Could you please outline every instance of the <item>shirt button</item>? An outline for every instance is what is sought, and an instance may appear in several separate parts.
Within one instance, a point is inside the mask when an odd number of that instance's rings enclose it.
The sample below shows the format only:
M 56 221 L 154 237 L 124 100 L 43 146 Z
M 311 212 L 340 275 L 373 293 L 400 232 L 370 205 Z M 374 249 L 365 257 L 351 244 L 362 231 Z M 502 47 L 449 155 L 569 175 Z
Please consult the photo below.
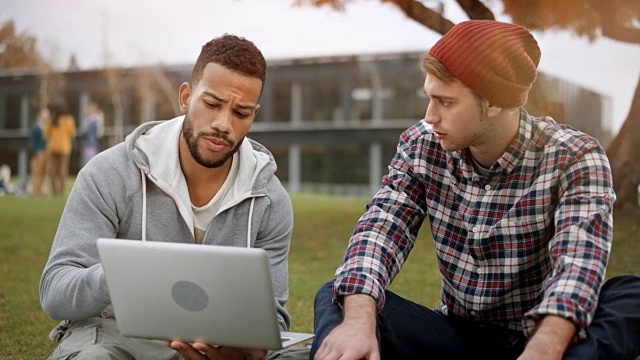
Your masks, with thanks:
M 482 267 L 478 267 L 476 271 L 477 271 L 477 273 L 481 275 L 485 273 L 485 269 Z
M 477 315 L 477 312 L 475 310 L 471 310 L 470 313 L 470 315 L 475 316 Z
M 107 318 L 109 315 L 109 311 L 105 309 L 106 310 L 103 310 L 100 314 L 101 317 L 103 318 Z
M 488 190 L 487 191 L 491 189 L 491 186 L 487 184 L 484 188 L 486 189 L 484 190 Z
M 473 232 L 475 233 L 479 232 L 479 228 L 478 226 L 474 226 L 472 229 Z

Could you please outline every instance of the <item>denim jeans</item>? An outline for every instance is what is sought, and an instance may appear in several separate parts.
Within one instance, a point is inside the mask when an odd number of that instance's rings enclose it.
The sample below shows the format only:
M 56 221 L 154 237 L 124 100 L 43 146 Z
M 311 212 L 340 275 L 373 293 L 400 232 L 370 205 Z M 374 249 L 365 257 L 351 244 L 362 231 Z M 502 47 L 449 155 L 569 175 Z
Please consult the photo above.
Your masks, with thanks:
M 527 341 L 523 333 L 449 316 L 407 300 L 387 290 L 385 306 L 378 316 L 377 323 L 377 336 L 382 359 L 467 359 L 471 358 L 516 359 L 522 352 Z M 640 276 L 632 275 L 623 275 L 612 278 L 605 283 L 600 294 L 598 307 L 593 320 L 587 332 L 588 336 L 586 340 L 570 347 L 565 354 L 564 359 L 617 359 L 635 359 L 640 353 Z M 316 296 L 314 307 L 314 327 L 315 337 L 311 351 L 312 359 L 325 337 L 342 321 L 342 309 L 332 302 L 331 294 L 333 283 L 333 279 L 321 287 Z

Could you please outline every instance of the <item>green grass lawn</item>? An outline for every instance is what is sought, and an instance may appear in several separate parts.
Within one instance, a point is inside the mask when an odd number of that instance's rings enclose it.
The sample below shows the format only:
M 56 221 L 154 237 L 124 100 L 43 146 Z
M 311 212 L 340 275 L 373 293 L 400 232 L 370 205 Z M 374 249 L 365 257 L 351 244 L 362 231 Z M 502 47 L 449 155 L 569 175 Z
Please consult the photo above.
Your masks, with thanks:
M 65 199 L 0 196 L 0 359 L 42 359 L 47 357 L 53 347 L 47 336 L 50 330 L 57 322 L 48 318 L 41 309 L 38 296 L 38 284 L 64 204 Z M 367 199 L 347 199 L 322 196 L 302 195 L 293 197 L 295 222 L 290 259 L 290 299 L 288 306 L 293 319 L 292 331 L 312 332 L 312 316 L 313 298 L 318 287 L 333 277 L 334 270 L 340 262 L 349 236 L 357 219 L 361 214 Z M 437 268 L 431 238 L 427 231 L 422 231 L 416 246 L 403 270 L 391 287 L 397 293 L 428 306 L 433 306 L 438 302 L 440 288 Z M 616 231 L 608 277 L 622 273 L 640 273 L 640 248 L 636 244 L 639 231 L 638 212 L 620 211 L 616 213 Z

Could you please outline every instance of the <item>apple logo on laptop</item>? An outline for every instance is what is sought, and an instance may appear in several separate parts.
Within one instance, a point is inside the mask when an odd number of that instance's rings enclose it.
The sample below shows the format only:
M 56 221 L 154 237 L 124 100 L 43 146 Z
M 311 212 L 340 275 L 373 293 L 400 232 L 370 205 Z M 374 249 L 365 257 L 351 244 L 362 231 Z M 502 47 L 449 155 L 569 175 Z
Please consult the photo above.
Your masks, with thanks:
M 171 292 L 173 300 L 182 308 L 188 311 L 196 312 L 205 309 L 209 302 L 209 298 L 206 292 L 198 285 L 192 282 L 186 281 L 177 281 L 172 287 Z

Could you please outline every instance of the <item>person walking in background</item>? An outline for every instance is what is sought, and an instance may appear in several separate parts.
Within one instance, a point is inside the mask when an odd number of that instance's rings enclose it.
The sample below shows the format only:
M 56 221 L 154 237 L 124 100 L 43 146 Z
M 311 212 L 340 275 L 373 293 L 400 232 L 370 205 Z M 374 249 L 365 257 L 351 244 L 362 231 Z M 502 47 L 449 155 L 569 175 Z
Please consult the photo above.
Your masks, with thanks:
M 45 127 L 50 120 L 49 118 L 50 114 L 48 107 L 42 107 L 38 112 L 38 114 L 30 129 L 29 137 L 30 141 L 30 150 L 31 156 L 30 163 L 31 175 L 29 189 L 30 187 L 29 193 L 36 196 L 41 196 L 43 193 L 43 185 L 46 174 L 47 158 L 47 141 L 44 135 L 44 131 Z
M 640 353 L 640 277 L 632 274 L 605 278 L 612 243 L 614 194 L 609 162 L 603 148 L 595 138 L 547 117 L 532 117 L 524 109 L 542 54 L 532 34 L 522 26 L 494 21 L 474 20 L 456 24 L 422 58 L 425 94 L 430 98 L 424 119 L 403 132 L 382 185 L 355 226 L 342 263 L 333 279 L 319 289 L 314 303 L 314 338 L 312 352 L 316 359 L 554 359 L 635 359 Z M 429 223 L 434 241 L 442 288 L 440 305 L 432 310 L 387 290 L 407 259 L 422 225 Z
M 50 108 L 51 120 L 45 128 L 44 135 L 48 142 L 47 146 L 49 177 L 50 177 L 52 194 L 56 196 L 61 196 L 64 194 L 66 181 L 69 170 L 69 163 L 73 140 L 76 134 L 76 126 L 74 117 L 70 113 L 65 105 L 57 105 Z
M 83 141 L 82 156 L 82 166 L 86 165 L 88 161 L 100 151 L 100 140 L 103 136 L 104 130 L 103 113 L 99 109 L 96 103 L 92 102 L 88 104 L 87 111 L 87 115 L 82 126 L 82 130 L 80 135 Z

